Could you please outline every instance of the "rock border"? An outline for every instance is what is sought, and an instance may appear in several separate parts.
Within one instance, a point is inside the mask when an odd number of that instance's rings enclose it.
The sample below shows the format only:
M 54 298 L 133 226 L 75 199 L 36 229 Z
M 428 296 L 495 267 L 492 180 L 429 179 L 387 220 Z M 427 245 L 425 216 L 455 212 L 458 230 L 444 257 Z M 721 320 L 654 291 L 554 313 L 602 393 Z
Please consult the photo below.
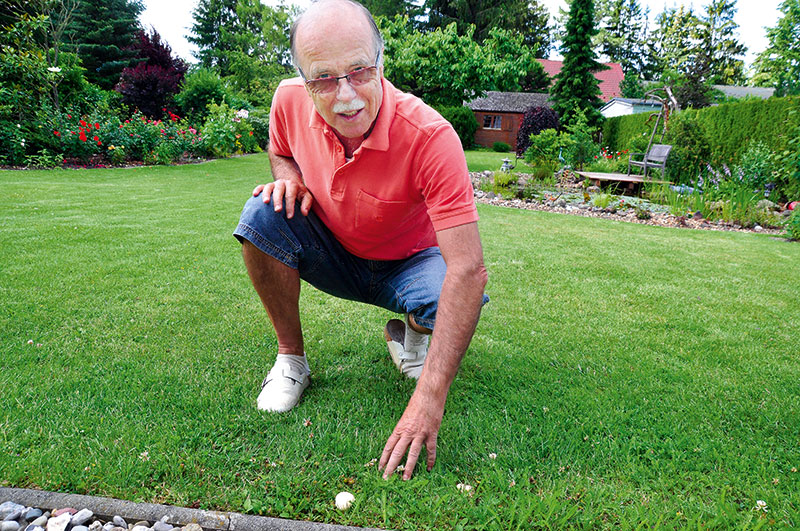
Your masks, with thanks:
M 120 516 L 129 522 L 142 521 L 155 522 L 164 521 L 178 528 L 192 524 L 198 525 L 207 531 L 382 531 L 376 528 L 364 528 L 250 515 L 230 512 L 212 511 L 149 503 L 143 503 L 100 497 L 18 488 L 0 487 L 0 502 L 9 501 L 28 507 L 50 510 L 66 507 L 88 509 L 94 513 L 93 519 L 113 522 L 114 516 Z
M 784 235 L 785 230 L 777 228 L 770 228 L 758 226 L 750 228 L 730 223 L 720 222 L 713 222 L 702 218 L 682 217 L 677 217 L 665 212 L 651 212 L 650 219 L 638 219 L 633 209 L 620 212 L 612 212 L 595 207 L 589 204 L 572 204 L 565 201 L 558 202 L 536 201 L 520 199 L 505 199 L 494 194 L 481 191 L 480 186 L 481 181 L 487 178 L 484 172 L 471 172 L 470 176 L 473 183 L 475 203 L 527 210 L 599 218 L 617 221 L 657 226 L 689 229 L 766 234 L 776 237 Z

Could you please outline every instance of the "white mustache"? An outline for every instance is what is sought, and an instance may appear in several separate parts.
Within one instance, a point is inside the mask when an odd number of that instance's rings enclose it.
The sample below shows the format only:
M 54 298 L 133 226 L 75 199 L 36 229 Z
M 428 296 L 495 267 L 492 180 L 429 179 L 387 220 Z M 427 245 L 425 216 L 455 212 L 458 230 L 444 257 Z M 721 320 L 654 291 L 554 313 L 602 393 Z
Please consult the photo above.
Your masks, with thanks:
M 332 110 L 336 113 L 344 113 L 356 111 L 363 109 L 367 104 L 362 100 L 357 98 L 348 102 L 336 102 Z

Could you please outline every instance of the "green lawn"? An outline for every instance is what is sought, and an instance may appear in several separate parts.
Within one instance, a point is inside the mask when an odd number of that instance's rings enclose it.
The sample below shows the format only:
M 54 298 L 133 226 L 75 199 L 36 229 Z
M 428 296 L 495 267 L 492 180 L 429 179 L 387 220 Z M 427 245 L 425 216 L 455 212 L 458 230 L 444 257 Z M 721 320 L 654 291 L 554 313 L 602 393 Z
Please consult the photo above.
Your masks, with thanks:
M 244 269 L 232 232 L 245 198 L 267 175 L 267 157 L 259 155 L 188 166 L 105 170 L 0 172 L 0 484 L 338 523 L 401 529 L 474 529 L 700 527 L 721 529 L 800 526 L 800 307 L 798 300 L 800 245 L 757 234 L 681 230 L 487 206 L 479 206 L 491 297 L 449 397 L 434 471 L 418 473 L 410 482 L 384 481 L 369 460 L 378 457 L 414 386 L 393 368 L 381 334 L 387 311 L 330 298 L 304 285 L 301 305 L 313 380 L 300 406 L 284 416 L 257 412 L 254 399 L 276 349 L 276 342 Z M 332 501 L 340 490 L 353 491 L 357 500 L 349 512 L 337 512 Z M 767 514 L 752 510 L 758 499 L 767 502 Z M 471 496 L 458 491 L 458 482 L 474 486 Z

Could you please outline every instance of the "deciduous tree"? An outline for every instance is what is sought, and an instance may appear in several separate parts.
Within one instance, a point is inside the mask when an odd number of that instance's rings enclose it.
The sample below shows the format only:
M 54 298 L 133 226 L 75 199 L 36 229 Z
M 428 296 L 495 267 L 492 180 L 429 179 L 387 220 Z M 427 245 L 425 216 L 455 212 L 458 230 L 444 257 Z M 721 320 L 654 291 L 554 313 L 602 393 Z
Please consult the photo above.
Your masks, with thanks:
M 698 30 L 699 46 L 706 58 L 709 70 L 709 80 L 711 84 L 743 84 L 745 80 L 743 56 L 747 49 L 737 38 L 738 25 L 734 20 L 736 0 L 711 0 L 711 3 L 705 6 L 705 13 L 700 19 Z

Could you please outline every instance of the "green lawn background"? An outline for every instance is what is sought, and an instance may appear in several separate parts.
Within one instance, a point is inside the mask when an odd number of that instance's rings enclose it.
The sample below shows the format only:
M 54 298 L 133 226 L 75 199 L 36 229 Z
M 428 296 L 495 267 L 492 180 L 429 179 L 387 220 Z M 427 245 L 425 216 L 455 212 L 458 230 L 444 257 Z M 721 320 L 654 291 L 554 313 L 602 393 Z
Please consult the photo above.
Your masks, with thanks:
M 704 526 L 716 528 L 799 525 L 800 508 L 800 432 L 799 306 L 797 300 L 800 245 L 763 235 L 673 229 L 486 206 L 479 207 L 491 298 L 449 398 L 435 471 L 419 473 L 409 482 L 383 482 L 369 461 L 380 453 L 414 386 L 398 376 L 386 353 L 381 331 L 389 312 L 328 297 L 304 285 L 301 307 L 314 382 L 298 408 L 286 415 L 265 415 L 254 410 L 259 383 L 271 364 L 276 342 L 242 264 L 232 232 L 245 198 L 268 174 L 264 154 L 188 166 L 84 171 L 0 172 L 0 484 L 359 525 L 409 529 L 571 527 Z M 342 489 L 356 494 L 356 505 L 344 514 L 333 509 L 333 497 Z M 753 511 L 757 499 L 767 501 L 768 514 Z M 456 490 L 457 482 L 475 486 L 470 496 Z

